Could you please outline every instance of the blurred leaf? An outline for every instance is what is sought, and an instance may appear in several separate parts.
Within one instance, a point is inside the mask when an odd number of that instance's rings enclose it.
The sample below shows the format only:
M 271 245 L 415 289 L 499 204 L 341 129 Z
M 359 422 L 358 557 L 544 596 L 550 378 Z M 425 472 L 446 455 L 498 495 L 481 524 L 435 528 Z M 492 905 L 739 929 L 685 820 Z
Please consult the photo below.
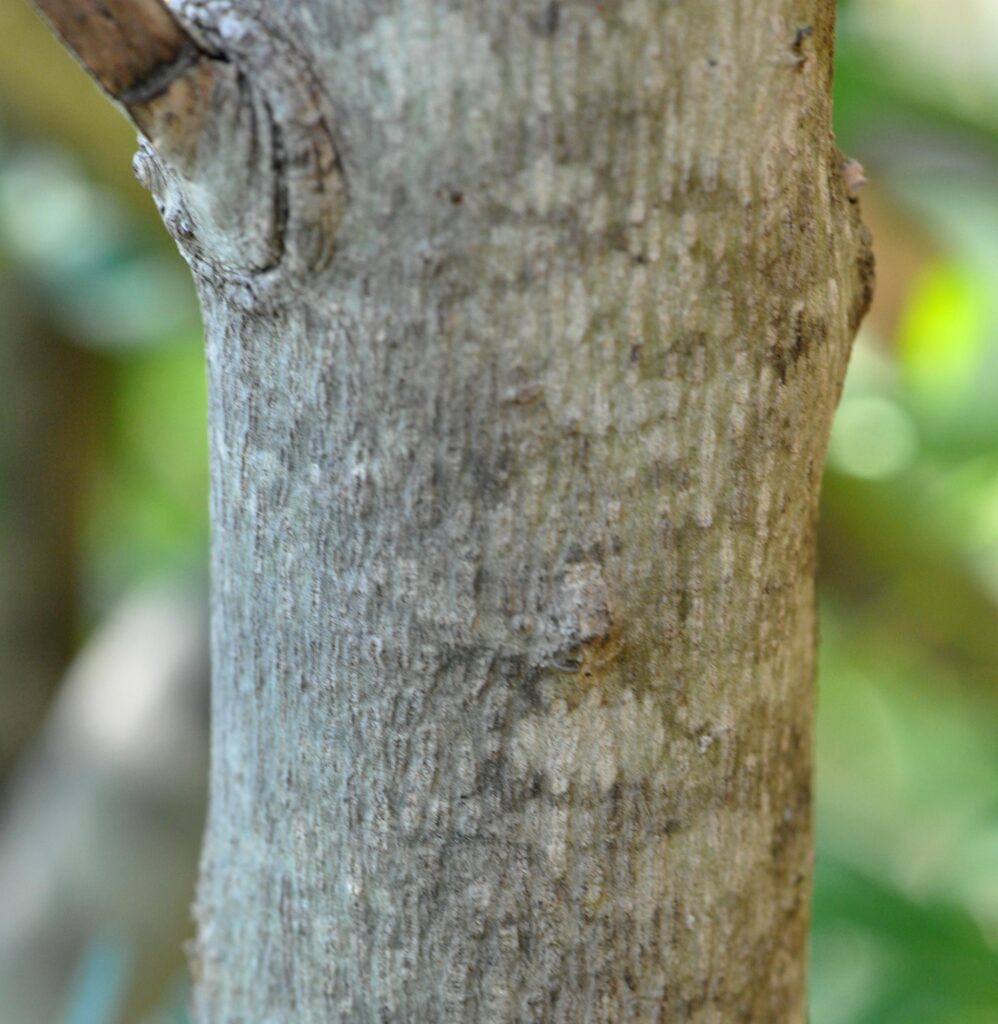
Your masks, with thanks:
M 63 1024 L 116 1024 L 120 1019 L 128 978 L 130 957 L 127 945 L 120 935 L 106 934 L 94 938 L 85 952 L 71 987 Z
M 915 285 L 899 331 L 899 352 L 907 381 L 924 400 L 949 402 L 967 390 L 978 361 L 989 312 L 987 281 L 982 276 L 958 265 L 937 262 L 924 269 Z
M 190 998 L 190 988 L 186 978 L 182 978 L 174 985 L 170 994 L 161 1006 L 151 1014 L 143 1019 L 142 1024 L 189 1024 L 189 1018 L 187 1008 Z
M 0 247 L 8 251 L 13 262 L 31 274 L 40 297 L 61 327 L 77 339 L 98 347 L 118 347 L 164 343 L 197 329 L 198 319 L 192 282 L 178 254 L 158 237 L 152 239 L 115 195 L 85 179 L 74 161 L 50 147 L 22 146 L 11 149 L 0 162 Z
M 180 345 L 130 352 L 116 360 L 114 425 L 103 474 L 96 481 L 88 530 L 89 600 L 92 608 L 101 609 L 129 584 L 184 567 L 191 569 L 207 564 L 208 490 L 206 403 L 203 352 L 199 337 Z
M 849 134 L 882 130 L 885 124 L 932 117 L 991 133 L 998 131 L 998 76 L 993 58 L 993 41 L 998 35 L 993 0 L 853 0 L 847 5 L 839 5 L 836 103 L 839 128 Z
M 188 335 L 195 320 L 192 289 L 186 272 L 174 259 L 159 255 L 137 255 L 130 259 L 93 266 L 64 285 L 61 295 L 63 319 L 73 323 L 77 331 L 104 347 L 148 345 L 172 341 L 180 334 Z
M 845 398 L 839 408 L 829 446 L 828 456 L 832 465 L 849 475 L 866 479 L 880 479 L 892 476 L 908 467 L 917 455 L 918 439 L 912 419 L 898 403 L 886 397 L 874 396 L 858 398 Z
M 998 156 L 992 153 L 988 158 L 968 166 L 968 161 L 954 161 L 952 152 L 943 150 L 941 146 L 937 150 L 940 164 L 915 171 L 898 169 L 891 183 L 894 192 L 958 257 L 971 266 L 981 275 L 991 278 L 998 270 L 998 194 L 995 189 L 995 182 L 998 177 Z
M 812 1000 L 812 1024 L 906 1024 L 993 1023 L 998 1017 L 998 955 L 971 917 L 958 908 L 939 902 L 919 902 L 906 897 L 896 889 L 827 857 L 818 856 L 814 904 L 816 922 Z
M 906 899 L 935 900 L 961 910 L 991 937 L 998 938 L 998 881 L 988 857 L 998 846 L 998 742 L 993 701 L 962 690 L 959 677 L 928 674 L 925 662 L 898 637 L 892 642 L 875 629 L 864 631 L 859 621 L 842 619 L 835 605 L 826 604 L 823 610 L 825 642 L 821 650 L 818 710 L 818 834 L 820 851 L 903 893 Z

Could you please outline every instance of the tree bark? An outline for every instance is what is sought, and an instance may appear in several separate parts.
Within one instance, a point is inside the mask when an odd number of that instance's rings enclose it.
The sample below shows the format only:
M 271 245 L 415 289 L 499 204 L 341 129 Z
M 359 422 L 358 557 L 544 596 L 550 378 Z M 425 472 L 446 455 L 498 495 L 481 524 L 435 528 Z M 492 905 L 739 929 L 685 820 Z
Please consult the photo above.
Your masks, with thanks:
M 207 1022 L 802 1022 L 809 891 L 815 515 L 823 452 L 853 333 L 870 297 L 870 254 L 830 130 L 832 0 L 747 0 L 459 3 L 455 0 L 177 0 L 172 8 L 198 50 L 159 92 L 132 91 L 123 101 L 146 135 L 138 167 L 198 278 L 208 340 L 213 526 L 213 760 L 194 959 L 196 1020 Z

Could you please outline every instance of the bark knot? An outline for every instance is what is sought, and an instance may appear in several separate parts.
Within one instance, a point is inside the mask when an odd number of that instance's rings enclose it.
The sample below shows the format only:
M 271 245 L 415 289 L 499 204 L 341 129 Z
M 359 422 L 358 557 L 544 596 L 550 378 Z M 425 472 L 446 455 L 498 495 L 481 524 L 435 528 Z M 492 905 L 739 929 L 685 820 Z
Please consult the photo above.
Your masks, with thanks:
M 333 134 L 332 110 L 305 53 L 274 26 L 256 20 L 230 3 L 178 1 L 170 6 L 196 50 L 196 58 L 185 63 L 149 100 L 129 110 L 143 134 L 136 160 L 136 174 L 153 194 L 167 227 L 197 276 L 207 280 L 237 281 L 252 293 L 263 291 L 269 278 L 283 286 L 322 270 L 332 259 L 336 232 L 346 204 L 346 185 Z

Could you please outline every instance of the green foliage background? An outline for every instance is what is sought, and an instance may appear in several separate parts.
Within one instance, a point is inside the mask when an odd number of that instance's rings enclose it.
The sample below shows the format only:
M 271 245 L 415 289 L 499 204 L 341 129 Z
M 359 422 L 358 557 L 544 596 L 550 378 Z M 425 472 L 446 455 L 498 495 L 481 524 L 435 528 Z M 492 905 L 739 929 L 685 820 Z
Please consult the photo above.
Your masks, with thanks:
M 985 1024 L 998 1022 L 998 447 L 998 4 L 991 0 L 854 0 L 841 6 L 836 93 L 837 133 L 842 150 L 865 165 L 864 215 L 874 231 L 878 268 L 878 297 L 859 339 L 830 447 L 821 532 L 823 633 L 819 686 L 817 801 L 818 852 L 812 951 L 812 1024 Z M 61 333 L 98 354 L 107 376 L 101 446 L 84 501 L 80 591 L 81 635 L 138 579 L 201 568 L 207 558 L 205 400 L 198 319 L 187 273 L 153 218 L 150 202 L 126 177 L 132 136 L 24 10 L 12 5 L 0 19 L 0 268 Z M 128 953 L 96 935 L 67 998 L 67 1021 L 98 1020 L 79 1009 L 86 1004 L 114 1021 Z M 182 998 L 174 998 L 154 1020 L 182 1021 Z

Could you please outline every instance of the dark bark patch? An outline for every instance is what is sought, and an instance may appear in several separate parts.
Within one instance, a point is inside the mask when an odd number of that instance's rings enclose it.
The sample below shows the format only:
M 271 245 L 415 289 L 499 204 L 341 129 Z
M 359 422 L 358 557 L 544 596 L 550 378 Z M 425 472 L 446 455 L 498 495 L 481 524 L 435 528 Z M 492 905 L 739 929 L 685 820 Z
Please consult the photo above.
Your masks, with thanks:
M 539 15 L 530 19 L 531 28 L 539 34 L 549 36 L 553 35 L 558 31 L 560 24 L 561 7 L 560 0 L 549 0 Z
M 791 50 L 797 70 L 801 70 L 807 62 L 807 55 L 805 47 L 805 43 L 813 34 L 814 30 L 812 25 L 808 24 L 800 27 L 796 30 L 793 41 L 791 46 Z
M 875 272 L 875 260 L 872 244 L 872 237 L 869 229 L 864 226 L 860 230 L 860 247 L 856 259 L 856 269 L 857 279 L 853 302 L 849 314 L 849 328 L 854 333 L 871 306 L 874 292 Z
M 781 336 L 786 336 L 789 332 L 789 339 L 771 348 L 769 352 L 769 359 L 775 370 L 781 384 L 786 384 L 792 372 L 813 347 L 822 345 L 827 340 L 829 331 L 827 323 L 821 318 L 807 316 L 803 310 L 797 310 L 789 317 L 780 317 L 775 324 Z

